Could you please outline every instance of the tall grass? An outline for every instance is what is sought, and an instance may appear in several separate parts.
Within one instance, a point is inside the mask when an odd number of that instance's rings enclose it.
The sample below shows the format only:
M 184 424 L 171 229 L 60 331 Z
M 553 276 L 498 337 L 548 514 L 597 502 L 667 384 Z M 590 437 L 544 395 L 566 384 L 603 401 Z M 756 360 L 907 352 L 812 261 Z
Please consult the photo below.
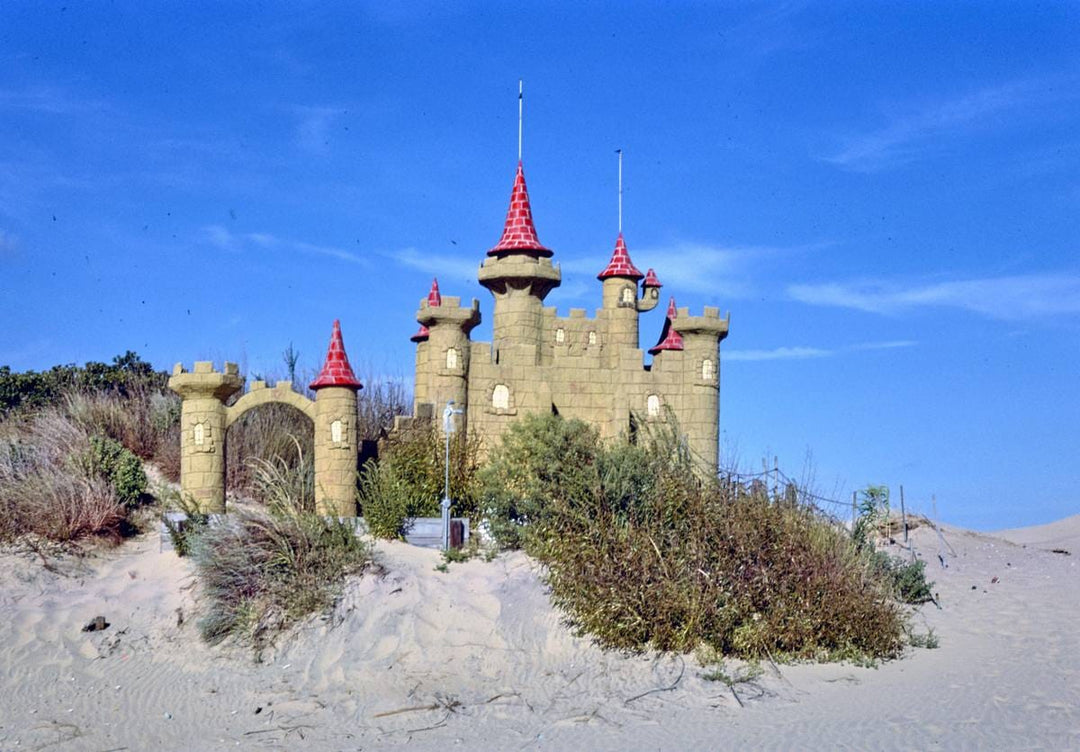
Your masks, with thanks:
M 30 416 L 6 421 L 0 425 L 0 540 L 9 540 L 28 533 L 59 541 L 70 541 L 92 536 L 118 540 L 124 532 L 130 506 L 124 504 L 112 479 L 92 457 L 93 433 L 56 409 L 40 411 Z M 138 489 L 129 483 L 126 488 L 129 494 Z
M 198 627 L 204 639 L 212 644 L 231 637 L 258 650 L 266 647 L 277 633 L 299 619 L 333 606 L 347 576 L 360 573 L 371 563 L 371 550 L 357 537 L 353 525 L 282 504 L 263 508 L 241 508 L 231 513 L 218 524 L 206 526 L 189 542 L 199 581 L 207 603 Z

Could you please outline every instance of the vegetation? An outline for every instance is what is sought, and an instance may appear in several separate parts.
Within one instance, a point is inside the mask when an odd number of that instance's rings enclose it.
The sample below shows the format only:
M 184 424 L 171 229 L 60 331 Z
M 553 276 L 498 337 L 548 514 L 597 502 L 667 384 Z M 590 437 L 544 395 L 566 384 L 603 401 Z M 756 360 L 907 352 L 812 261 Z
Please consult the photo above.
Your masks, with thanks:
M 360 473 L 358 497 L 361 511 L 372 535 L 395 540 L 403 537 L 412 518 L 440 515 L 445 482 L 445 441 L 434 425 L 410 428 L 388 436 L 381 444 L 379 460 L 367 462 Z M 450 481 L 451 515 L 476 518 L 478 507 L 479 444 L 477 438 L 455 433 L 450 442 Z
M 265 509 L 251 508 L 234 511 L 218 524 L 204 527 L 192 542 L 192 556 L 207 605 L 198 626 L 203 638 L 213 644 L 230 636 L 259 650 L 266 646 L 277 632 L 304 616 L 328 609 L 339 595 L 346 577 L 363 571 L 371 562 L 371 550 L 356 536 L 353 524 L 321 517 L 309 511 L 279 506 Z
M 566 611 L 575 626 L 608 647 L 633 651 L 649 648 L 684 652 L 703 645 L 723 655 L 758 657 L 877 659 L 897 655 L 904 645 L 905 616 L 867 554 L 852 544 L 850 537 L 807 506 L 793 502 L 788 494 L 772 498 L 764 487 L 723 484 L 696 476 L 677 440 L 677 431 L 640 434 L 636 446 L 620 442 L 604 447 L 593 430 L 577 422 L 546 415 L 520 421 L 493 452 L 490 468 L 484 474 L 484 501 L 492 531 L 505 546 L 521 545 L 545 564 L 554 602 Z

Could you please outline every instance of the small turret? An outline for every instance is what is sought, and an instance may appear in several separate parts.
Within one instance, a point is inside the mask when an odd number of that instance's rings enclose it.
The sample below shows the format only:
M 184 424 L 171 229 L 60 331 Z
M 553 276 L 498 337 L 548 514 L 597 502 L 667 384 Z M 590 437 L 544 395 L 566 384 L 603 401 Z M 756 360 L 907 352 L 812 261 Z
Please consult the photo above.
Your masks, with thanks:
M 356 515 L 357 434 L 357 391 L 363 387 L 352 370 L 344 345 L 339 321 L 335 319 L 325 362 L 319 375 L 309 386 L 316 391 L 314 429 L 314 462 L 316 478 L 315 497 L 316 509 L 320 514 L 344 517 Z
M 655 356 L 664 351 L 682 351 L 684 347 L 683 339 L 679 332 L 674 328 L 675 321 L 678 315 L 674 297 L 669 300 L 669 304 L 664 325 L 659 342 L 649 350 L 650 354 Z
M 642 295 L 637 304 L 637 308 L 638 312 L 646 312 L 653 309 L 657 306 L 659 298 L 659 291 L 662 286 L 654 270 L 650 267 L 646 273 L 645 278 L 642 284 Z
M 451 398 L 460 405 L 467 405 L 469 364 L 471 351 L 469 333 L 480 323 L 479 302 L 474 299 L 470 307 L 462 307 L 460 297 L 439 295 L 436 281 L 426 299 L 422 300 L 416 318 L 421 325 L 421 331 L 415 338 L 426 332 L 426 340 L 418 341 L 414 415 L 429 411 L 433 414 Z M 458 416 L 459 428 L 464 428 L 464 415 Z M 420 409 L 421 404 L 430 404 L 431 408 Z

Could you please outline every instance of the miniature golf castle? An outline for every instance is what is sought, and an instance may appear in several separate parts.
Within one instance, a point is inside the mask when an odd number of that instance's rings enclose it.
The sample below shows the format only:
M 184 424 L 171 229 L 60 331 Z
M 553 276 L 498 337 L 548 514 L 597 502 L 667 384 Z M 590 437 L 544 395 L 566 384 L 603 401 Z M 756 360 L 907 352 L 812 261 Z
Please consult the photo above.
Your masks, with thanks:
M 596 425 L 603 436 L 633 435 L 642 422 L 676 420 L 685 443 L 706 473 L 714 474 L 717 468 L 719 401 L 719 342 L 727 336 L 729 321 L 709 306 L 698 317 L 670 302 L 657 344 L 648 351 L 653 357 L 649 366 L 639 345 L 639 315 L 658 307 L 661 284 L 652 268 L 644 275 L 633 264 L 620 231 L 609 264 L 599 272 L 602 305 L 590 319 L 584 309 L 570 309 L 568 317 L 559 317 L 554 307 L 544 307 L 544 298 L 561 283 L 561 271 L 552 261 L 553 251 L 540 244 L 533 220 L 522 164 L 519 160 L 501 240 L 489 250 L 479 270 L 479 281 L 494 297 L 493 342 L 471 342 L 469 333 L 481 320 L 478 301 L 464 307 L 459 297 L 441 296 L 436 279 L 416 314 L 421 329 L 411 338 L 416 344 L 413 421 L 439 417 L 450 399 L 462 412 L 454 418 L 457 429 L 476 433 L 490 446 L 513 420 L 525 413 L 550 412 Z
M 710 306 L 698 317 L 670 302 L 650 366 L 639 348 L 639 315 L 658 306 L 661 283 L 652 269 L 643 275 L 633 264 L 620 231 L 610 262 L 599 274 L 603 306 L 589 319 L 584 309 L 571 309 L 566 319 L 542 304 L 547 294 L 561 283 L 561 270 L 551 262 L 552 251 L 540 244 L 533 222 L 523 168 L 519 161 L 502 237 L 479 268 L 479 281 L 494 295 L 493 343 L 471 342 L 470 333 L 480 322 L 479 302 L 463 307 L 459 297 L 441 296 L 436 280 L 417 313 L 416 362 L 413 416 L 398 418 L 397 425 L 436 418 L 451 399 L 460 413 L 452 416 L 456 429 L 477 433 L 490 446 L 516 417 L 531 412 L 551 412 L 595 424 L 604 437 L 632 434 L 644 422 L 676 420 L 684 441 L 704 471 L 713 475 L 717 467 L 719 400 L 719 342 L 727 335 L 729 322 Z M 225 439 L 228 428 L 249 410 L 268 403 L 289 404 L 313 420 L 315 500 L 319 513 L 344 517 L 356 515 L 357 427 L 357 392 L 362 386 L 349 365 L 339 324 L 335 320 L 324 366 L 310 387 L 316 394 L 314 401 L 296 392 L 288 380 L 271 387 L 259 380 L 233 403 L 228 402 L 243 391 L 244 380 L 233 362 L 216 372 L 211 362 L 195 362 L 192 372 L 177 363 L 168 385 L 181 396 L 181 488 L 202 512 L 225 512 Z

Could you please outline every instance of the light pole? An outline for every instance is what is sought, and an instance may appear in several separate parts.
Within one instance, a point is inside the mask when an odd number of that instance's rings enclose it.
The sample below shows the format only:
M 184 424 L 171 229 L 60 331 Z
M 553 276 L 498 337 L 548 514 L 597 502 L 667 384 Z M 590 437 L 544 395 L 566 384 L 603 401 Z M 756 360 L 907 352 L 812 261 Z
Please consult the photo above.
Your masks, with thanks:
M 454 409 L 455 400 L 449 399 L 443 412 L 443 424 L 445 443 L 445 458 L 444 467 L 445 471 L 444 488 L 444 495 L 441 503 L 443 530 L 443 543 L 442 547 L 444 551 L 449 550 L 450 542 L 450 509 L 451 503 L 449 495 L 449 455 L 450 437 L 455 430 L 453 416 L 462 414 L 464 409 Z

